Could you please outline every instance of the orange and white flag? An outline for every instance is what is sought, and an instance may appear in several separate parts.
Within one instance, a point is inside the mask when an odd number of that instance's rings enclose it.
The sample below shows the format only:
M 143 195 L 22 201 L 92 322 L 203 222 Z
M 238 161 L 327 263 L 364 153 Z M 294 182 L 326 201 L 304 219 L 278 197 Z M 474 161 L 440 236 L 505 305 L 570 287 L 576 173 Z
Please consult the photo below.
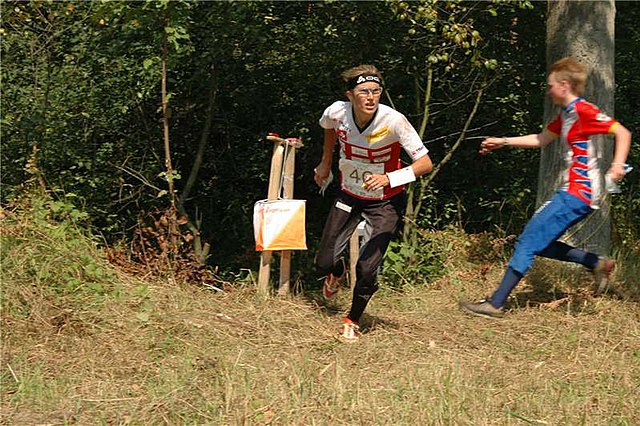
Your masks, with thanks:
M 260 200 L 254 204 L 254 214 L 253 218 L 255 242 L 257 251 L 269 250 L 273 251 L 280 250 L 306 250 L 305 211 L 305 200 Z

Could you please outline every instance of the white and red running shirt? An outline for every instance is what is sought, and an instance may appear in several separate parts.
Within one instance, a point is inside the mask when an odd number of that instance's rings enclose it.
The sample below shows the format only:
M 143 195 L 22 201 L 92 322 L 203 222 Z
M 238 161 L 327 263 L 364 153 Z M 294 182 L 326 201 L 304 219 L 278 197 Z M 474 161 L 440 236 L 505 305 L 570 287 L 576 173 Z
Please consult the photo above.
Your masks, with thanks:
M 548 124 L 547 130 L 560 137 L 563 142 L 567 143 L 570 149 L 567 158 L 568 169 L 562 189 L 582 200 L 593 208 L 598 208 L 602 193 L 600 170 L 593 143 L 588 137 L 592 135 L 612 133 L 614 127 L 618 122 L 604 114 L 594 105 L 581 98 L 577 98 L 563 109 L 554 121 Z
M 402 168 L 400 160 L 401 149 L 405 150 L 413 161 L 429 153 L 416 131 L 403 114 L 383 104 L 379 104 L 373 119 L 365 129 L 359 130 L 354 118 L 352 104 L 344 101 L 336 101 L 326 109 L 319 121 L 320 126 L 325 129 L 335 129 L 340 146 L 340 184 L 343 191 L 357 198 L 374 200 L 387 199 L 401 192 L 404 186 L 392 188 L 388 186 L 377 191 L 367 191 L 362 188 L 364 180 L 368 174 L 382 174 L 395 171 Z

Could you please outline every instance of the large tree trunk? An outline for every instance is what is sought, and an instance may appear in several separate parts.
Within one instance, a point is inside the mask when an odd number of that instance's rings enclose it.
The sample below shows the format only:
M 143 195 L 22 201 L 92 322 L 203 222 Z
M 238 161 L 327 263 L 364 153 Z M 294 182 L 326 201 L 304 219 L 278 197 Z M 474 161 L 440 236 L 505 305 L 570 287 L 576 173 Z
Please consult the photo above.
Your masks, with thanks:
M 579 1 L 558 0 L 548 2 L 547 17 L 547 62 L 549 66 L 559 59 L 571 55 L 588 67 L 588 80 L 584 96 L 589 101 L 599 106 L 602 111 L 613 117 L 614 111 L 614 47 L 615 5 L 613 0 L 597 1 Z M 567 232 L 563 239 L 569 243 L 599 254 L 608 254 L 611 246 L 611 224 L 609 212 L 609 200 L 607 196 L 601 203 L 601 208 L 595 211 L 585 220 Z M 566 170 L 565 159 L 568 147 L 556 141 L 542 149 L 538 183 L 537 204 L 540 205 L 549 200 L 560 185 Z M 613 145 L 609 136 L 593 136 L 601 169 L 606 170 L 612 157 Z M 548 99 L 545 104 L 545 124 L 550 121 L 559 113 L 559 107 L 554 107 Z

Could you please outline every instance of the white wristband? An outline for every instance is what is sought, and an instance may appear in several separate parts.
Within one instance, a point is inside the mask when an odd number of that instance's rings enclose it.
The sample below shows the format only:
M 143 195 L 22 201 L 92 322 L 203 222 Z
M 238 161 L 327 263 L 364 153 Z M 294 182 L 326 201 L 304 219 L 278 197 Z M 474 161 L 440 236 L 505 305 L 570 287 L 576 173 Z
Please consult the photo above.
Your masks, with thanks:
M 393 188 L 415 181 L 416 179 L 414 172 L 411 166 L 406 167 L 386 174 L 389 180 L 390 187 Z

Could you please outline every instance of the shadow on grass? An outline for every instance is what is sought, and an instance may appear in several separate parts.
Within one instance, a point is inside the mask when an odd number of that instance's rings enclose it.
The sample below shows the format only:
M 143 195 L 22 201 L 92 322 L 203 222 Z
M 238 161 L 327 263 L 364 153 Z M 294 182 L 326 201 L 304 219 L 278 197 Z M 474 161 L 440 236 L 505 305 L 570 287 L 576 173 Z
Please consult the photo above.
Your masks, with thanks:
M 606 298 L 634 302 L 640 301 L 640 292 L 634 291 L 633 279 L 629 278 L 628 270 L 629 266 L 624 262 L 619 262 L 618 270 L 615 270 L 605 291 L 599 295 L 596 295 L 594 278 L 592 273 L 580 265 L 546 259 L 537 259 L 534 266 L 520 285 L 526 287 L 520 291 L 516 290 L 510 298 L 507 308 L 516 309 L 526 307 L 537 307 L 554 310 L 563 309 L 572 314 L 577 315 L 595 312 L 595 306 L 598 299 Z
M 580 289 L 573 291 L 562 291 L 555 289 L 548 291 L 537 289 L 519 292 L 513 295 L 505 307 L 509 310 L 516 310 L 531 307 L 543 309 L 551 311 L 557 311 L 561 310 L 573 316 L 585 315 L 589 315 L 598 313 L 597 303 L 599 299 L 605 298 L 637 302 L 638 300 L 632 300 L 628 297 L 624 297 L 615 290 L 617 289 L 613 288 L 608 291 L 596 297 L 591 290 Z
M 307 290 L 302 293 L 305 299 L 317 307 L 318 310 L 329 317 L 342 317 L 346 316 L 351 305 L 351 298 L 352 290 L 348 287 L 344 286 L 339 289 L 342 297 L 335 301 L 325 301 L 322 295 L 322 289 Z M 391 319 L 369 314 L 365 311 L 362 315 L 359 325 L 361 334 L 366 334 L 373 331 L 378 327 L 393 329 L 397 329 L 400 327 L 399 323 Z M 345 298 L 344 294 L 349 294 L 348 298 Z M 375 303 L 375 297 L 372 302 Z
M 616 297 L 611 295 L 596 297 L 591 292 L 587 291 L 566 292 L 557 290 L 553 291 L 541 291 L 535 289 L 531 291 L 526 291 L 515 293 L 505 307 L 509 310 L 516 310 L 526 308 L 537 308 L 550 311 L 561 311 L 573 316 L 592 315 L 598 313 L 597 300 L 601 297 Z
M 388 329 L 396 330 L 400 328 L 400 324 L 394 320 L 364 313 L 360 321 L 361 333 L 365 334 L 373 331 L 380 327 Z

